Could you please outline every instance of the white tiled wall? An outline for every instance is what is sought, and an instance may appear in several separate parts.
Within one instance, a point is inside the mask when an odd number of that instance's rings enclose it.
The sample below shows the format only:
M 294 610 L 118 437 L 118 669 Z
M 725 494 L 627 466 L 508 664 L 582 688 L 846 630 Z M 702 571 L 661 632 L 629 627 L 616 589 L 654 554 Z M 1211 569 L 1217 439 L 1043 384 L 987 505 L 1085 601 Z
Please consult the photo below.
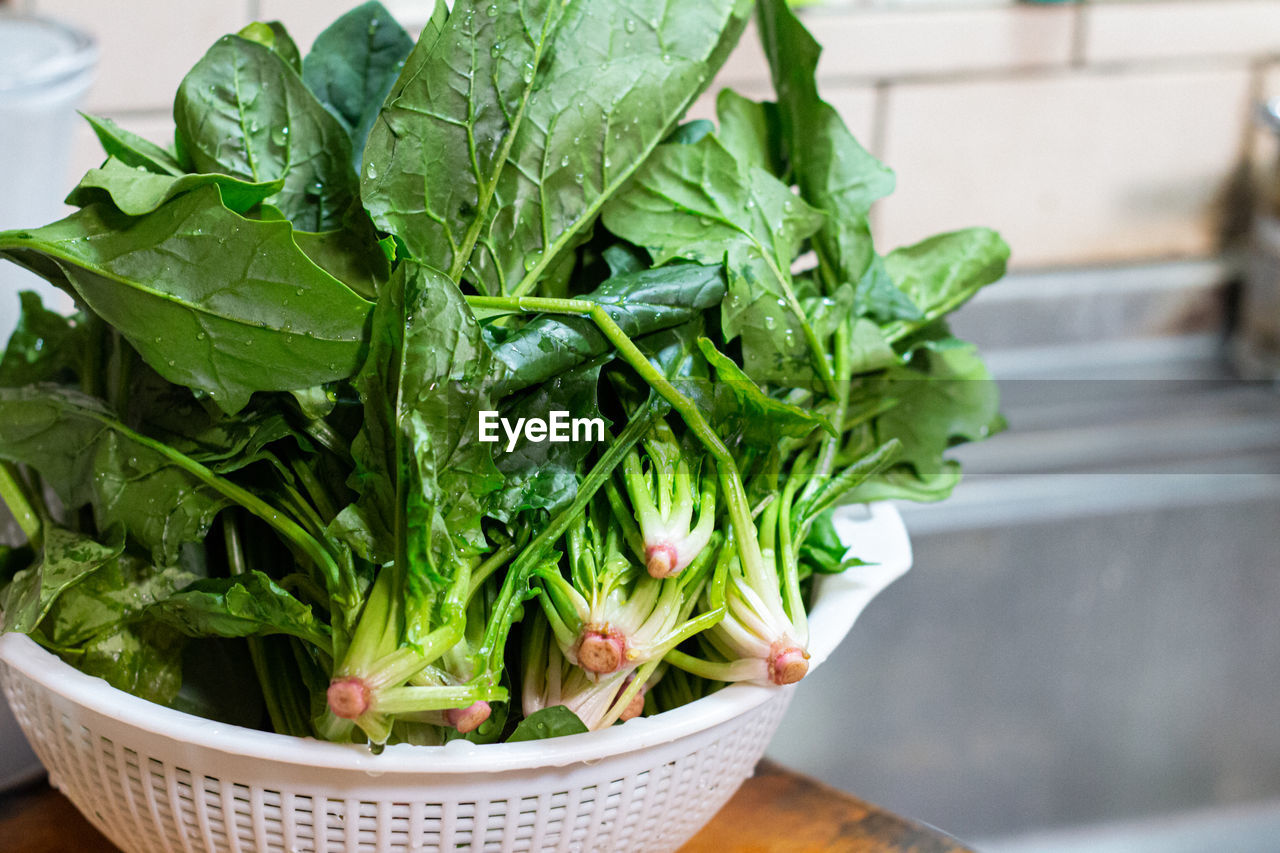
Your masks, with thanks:
M 1153 2 L 1089 4 L 1084 11 L 1084 36 L 1085 56 L 1090 62 L 1168 60 L 1179 60 L 1197 57 L 1248 57 L 1280 53 L 1280 4 L 1272 0 L 1210 0 L 1206 2 L 1155 0 Z
M 888 245 L 912 242 L 942 230 L 981 223 L 1001 229 L 1023 267 L 1132 260 L 1136 251 L 1151 257 L 1197 257 L 1214 251 L 1217 225 L 1213 204 L 1227 170 L 1238 157 L 1251 80 L 1248 70 L 1242 69 L 1108 73 L 1086 69 L 1033 77 L 901 84 L 890 89 L 882 157 L 898 169 L 898 190 L 874 212 L 878 236 Z
M 824 95 L 838 107 L 855 133 L 898 172 L 900 190 L 874 214 L 878 236 L 886 246 L 910 241 L 933 231 L 982 223 L 1003 228 L 1014 248 L 1014 265 L 1025 267 L 1198 256 L 1214 253 L 1222 190 L 1247 151 L 1249 99 L 1259 93 L 1280 94 L 1280 74 L 1266 75 L 1280 59 L 1280 0 L 1153 0 L 1146 2 L 1017 3 L 1012 0 L 832 0 L 803 12 L 826 49 L 820 71 Z M 182 75 L 215 38 L 255 18 L 284 20 L 305 51 L 324 24 L 356 0 L 9 0 L 90 28 L 103 43 L 103 67 L 88 106 L 161 141 L 171 136 L 170 99 Z M 769 97 L 768 73 L 751 30 L 722 73 L 721 81 L 752 97 Z M 387 0 L 387 5 L 413 29 L 426 19 L 431 0 Z M 76 176 L 99 158 L 89 132 L 77 139 Z M 712 95 L 695 105 L 694 116 L 713 115 Z

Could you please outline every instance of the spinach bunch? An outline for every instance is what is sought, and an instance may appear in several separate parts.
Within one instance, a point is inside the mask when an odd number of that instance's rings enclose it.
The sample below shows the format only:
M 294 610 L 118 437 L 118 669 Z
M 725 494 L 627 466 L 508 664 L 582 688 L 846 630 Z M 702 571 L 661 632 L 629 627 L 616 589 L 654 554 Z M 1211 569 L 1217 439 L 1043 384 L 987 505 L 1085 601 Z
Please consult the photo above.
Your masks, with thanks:
M 973 347 L 950 336 L 943 317 L 1002 274 L 1008 250 L 993 231 L 958 231 L 882 255 L 873 246 L 867 212 L 893 188 L 893 174 L 860 147 L 814 85 L 819 48 L 782 0 L 755 4 L 779 99 L 760 103 L 722 91 L 717 124 L 680 121 L 735 45 L 753 8 L 744 0 L 462 0 L 438 6 L 415 43 L 376 1 L 357 7 L 325 30 L 305 58 L 280 23 L 255 24 L 217 41 L 184 79 L 174 100 L 175 140 L 160 146 L 103 119 L 89 118 L 107 156 L 67 197 L 79 211 L 46 227 L 0 233 L 0 253 L 70 293 L 79 311 L 63 318 L 24 293 L 22 318 L 0 362 L 0 492 L 27 541 L 0 551 L 2 628 L 27 633 L 72 664 L 155 702 L 285 733 L 366 742 L 525 739 L 592 728 L 698 697 L 729 680 L 792 683 L 807 670 L 805 608 L 813 574 L 850 569 L 830 520 L 837 504 L 894 497 L 939 500 L 959 477 L 945 450 L 999 429 L 995 395 Z M 482 412 L 514 420 L 563 411 L 609 424 L 604 442 L 493 444 L 481 435 Z

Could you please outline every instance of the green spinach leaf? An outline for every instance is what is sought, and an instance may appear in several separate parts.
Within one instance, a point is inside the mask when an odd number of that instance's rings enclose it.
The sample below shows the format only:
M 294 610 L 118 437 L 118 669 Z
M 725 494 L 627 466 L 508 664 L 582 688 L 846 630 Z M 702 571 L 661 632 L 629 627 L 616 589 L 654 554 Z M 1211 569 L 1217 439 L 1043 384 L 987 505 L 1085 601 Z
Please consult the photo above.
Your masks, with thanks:
M 698 341 L 701 352 L 716 372 L 714 392 L 716 422 L 725 434 L 738 435 L 747 444 L 764 448 L 773 447 L 781 437 L 801 438 L 820 428 L 833 436 L 838 434 L 827 418 L 815 411 L 802 408 L 767 396 L 734 361 L 718 351 L 710 340 L 704 337 Z
M 515 4 L 489 0 L 459 0 L 437 38 L 420 41 L 408 58 L 390 101 L 384 106 L 370 134 L 363 173 L 363 197 L 373 219 L 380 228 L 400 237 L 414 257 L 459 279 L 494 199 L 494 190 L 524 116 L 537 72 L 565 5 L 559 0 L 520 0 Z
M 87 338 L 84 314 L 69 318 L 45 309 L 39 295 L 31 290 L 20 293 L 21 315 L 0 361 L 0 387 L 14 387 L 47 382 L 68 384 L 77 381 L 85 365 L 90 342 Z
M 171 152 L 121 127 L 109 119 L 82 114 L 89 123 L 108 157 L 115 158 L 127 166 L 148 171 L 158 175 L 181 176 L 188 171 Z
M 662 264 L 678 257 L 711 264 L 724 258 L 729 276 L 729 294 L 722 307 L 722 326 L 726 340 L 743 336 L 744 369 L 756 381 L 801 384 L 823 371 L 814 334 L 795 293 L 790 267 L 803 242 L 823 225 L 823 216 L 763 169 L 738 162 L 716 136 L 708 136 L 693 145 L 664 145 L 647 161 L 629 186 L 606 206 L 603 221 L 612 233 L 653 251 L 655 263 Z
M 358 197 L 357 179 L 350 167 L 352 159 L 350 139 L 335 117 L 316 100 L 298 75 L 278 53 L 262 45 L 237 36 L 227 36 L 218 41 L 184 79 L 178 91 L 174 109 L 178 139 L 198 172 L 221 172 L 256 184 L 284 180 L 284 187 L 272 200 L 301 231 L 324 231 L 339 228 Z
M 672 3 L 667 0 L 569 0 L 544 72 L 539 68 L 526 116 L 498 183 L 495 201 L 472 263 L 472 277 L 490 293 L 528 294 L 565 261 L 566 254 L 585 240 L 603 205 L 616 193 L 678 124 L 686 110 L 708 85 L 745 26 L 749 9 L 739 0 L 702 0 L 696 3 Z
M 300 601 L 265 574 L 253 571 L 228 578 L 201 579 L 148 607 L 144 615 L 170 626 L 191 637 L 241 637 L 286 634 L 306 641 L 332 654 L 329 628 L 315 616 L 311 607 Z
M 180 177 L 154 174 L 141 167 L 131 167 L 111 156 L 102 167 L 89 171 L 64 202 L 81 208 L 107 199 L 122 212 L 131 216 L 139 216 L 151 213 L 176 196 L 214 183 L 219 187 L 223 205 L 234 212 L 243 214 L 281 190 L 283 186 L 283 180 L 261 183 L 250 183 L 231 176 L 219 174 L 188 174 Z
M 624 273 L 613 276 L 592 292 L 577 298 L 600 304 L 627 335 L 636 337 L 683 324 L 723 301 L 725 291 L 723 267 L 692 264 L 674 264 L 663 268 Z M 609 352 L 612 346 L 588 317 L 537 316 L 493 348 L 495 357 L 506 369 L 507 373 L 498 386 L 498 394 L 508 394 L 544 381 L 564 371 Z
M 525 510 L 545 510 L 553 515 L 573 502 L 577 495 L 578 467 L 598 439 L 589 434 L 582 439 L 565 442 L 520 442 L 513 450 L 507 451 L 507 436 L 499 431 L 500 450 L 495 457 L 496 467 L 504 476 L 503 488 L 489 511 L 497 517 L 509 521 Z M 573 419 L 603 419 L 598 406 L 600 363 L 590 363 L 564 372 L 534 387 L 527 393 L 509 400 L 500 411 L 502 417 L 514 423 L 521 418 L 549 419 L 552 412 L 558 411 Z
M 71 390 L 39 386 L 20 389 L 0 389 L 0 459 L 28 465 L 37 470 L 70 510 L 91 504 L 100 530 L 119 523 L 139 542 L 152 550 L 160 564 L 175 565 L 181 544 L 201 541 L 218 513 L 229 501 L 206 486 L 159 453 L 132 440 L 98 401 Z
M 819 97 L 815 77 L 821 48 L 800 22 L 784 0 L 757 0 L 757 16 L 761 37 L 779 96 L 777 111 L 786 157 L 803 199 L 829 215 L 814 241 L 833 285 L 860 282 L 874 255 L 867 215 L 873 202 L 893 192 L 894 174 L 868 153 L 853 137 L 835 109 Z
M 47 522 L 43 528 L 43 545 L 40 560 L 33 566 L 17 573 L 7 588 L 3 601 L 3 630 L 29 633 L 37 627 L 61 594 L 109 561 L 116 559 L 124 549 L 124 529 L 115 528 L 107 543 L 100 543 L 91 538 Z
M 130 218 L 107 206 L 93 205 L 43 229 L 0 233 L 0 252 L 30 266 L 54 266 L 49 278 L 71 289 L 98 315 L 119 330 L 158 373 L 172 382 L 210 393 L 226 412 L 239 411 L 254 391 L 300 389 L 351 376 L 359 364 L 370 304 L 311 262 L 297 247 L 289 223 L 250 221 L 224 208 L 216 186 L 208 186 L 180 196 L 146 217 Z
M 238 34 L 241 38 L 258 43 L 278 54 L 293 71 L 302 74 L 302 58 L 298 47 L 281 22 L 272 20 L 271 22 L 253 22 L 242 29 Z
M 458 561 L 487 547 L 480 526 L 489 497 L 502 483 L 492 459 L 492 445 L 478 442 L 478 411 L 488 406 L 483 380 L 490 369 L 491 356 L 476 321 L 457 286 L 438 271 L 406 261 L 382 293 L 374 313 L 369 358 L 355 380 L 365 408 L 365 423 L 351 448 L 357 464 L 350 484 L 361 498 L 337 517 L 335 531 L 371 532 L 350 542 L 353 548 L 378 563 L 394 562 L 418 620 L 407 627 L 410 642 L 417 642 L 428 632 L 435 609 L 458 571 Z
M 537 740 L 586 733 L 588 729 L 578 716 L 563 705 L 558 705 L 539 710 L 522 719 L 506 742 L 510 743 Z
M 914 245 L 892 251 L 884 260 L 886 272 L 921 311 L 919 318 L 898 320 L 885 328 L 887 339 L 896 341 L 957 309 L 983 287 L 998 280 L 1004 275 L 1009 255 L 1009 247 L 996 232 L 985 228 L 973 228 L 935 236 Z
M 318 37 L 302 65 L 302 80 L 319 100 L 342 124 L 351 137 L 355 170 L 359 171 L 366 141 L 379 112 L 414 45 L 413 41 L 381 3 L 373 0 L 356 7 L 338 19 Z M 443 20 L 441 0 L 431 21 L 439 28 Z

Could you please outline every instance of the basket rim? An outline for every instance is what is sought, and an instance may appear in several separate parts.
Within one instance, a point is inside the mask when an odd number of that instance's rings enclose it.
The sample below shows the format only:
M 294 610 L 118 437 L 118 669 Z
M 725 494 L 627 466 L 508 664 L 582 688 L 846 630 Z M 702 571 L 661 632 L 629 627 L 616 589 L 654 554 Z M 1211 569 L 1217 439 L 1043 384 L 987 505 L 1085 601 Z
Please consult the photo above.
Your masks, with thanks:
M 208 720 L 138 698 L 68 665 L 24 634 L 0 634 L 0 682 L 9 667 L 62 698 L 147 735 L 166 738 L 215 753 L 333 771 L 363 771 L 371 776 L 481 774 L 588 763 L 672 742 L 730 721 L 796 686 L 778 687 L 738 683 L 682 707 L 598 731 L 546 740 L 480 745 L 459 738 L 442 746 L 392 745 L 376 756 L 361 744 L 340 744 L 261 731 Z M 843 507 L 833 519 L 841 540 L 871 565 L 819 579 L 818 594 L 810 615 L 810 673 L 835 650 L 867 603 L 910 568 L 913 553 L 898 509 L 883 501 L 863 507 Z

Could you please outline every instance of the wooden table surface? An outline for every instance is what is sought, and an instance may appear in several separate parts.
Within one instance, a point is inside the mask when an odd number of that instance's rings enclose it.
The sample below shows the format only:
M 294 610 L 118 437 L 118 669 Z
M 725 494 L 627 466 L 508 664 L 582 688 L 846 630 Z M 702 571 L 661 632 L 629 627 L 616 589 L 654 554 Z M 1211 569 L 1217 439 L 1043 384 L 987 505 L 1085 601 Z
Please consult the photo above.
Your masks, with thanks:
M 681 853 L 966 853 L 968 849 L 946 835 L 766 762 L 703 831 L 684 847 Z M 0 847 L 7 853 L 117 853 L 117 849 L 100 835 L 60 793 L 42 785 L 14 794 L 0 796 Z

